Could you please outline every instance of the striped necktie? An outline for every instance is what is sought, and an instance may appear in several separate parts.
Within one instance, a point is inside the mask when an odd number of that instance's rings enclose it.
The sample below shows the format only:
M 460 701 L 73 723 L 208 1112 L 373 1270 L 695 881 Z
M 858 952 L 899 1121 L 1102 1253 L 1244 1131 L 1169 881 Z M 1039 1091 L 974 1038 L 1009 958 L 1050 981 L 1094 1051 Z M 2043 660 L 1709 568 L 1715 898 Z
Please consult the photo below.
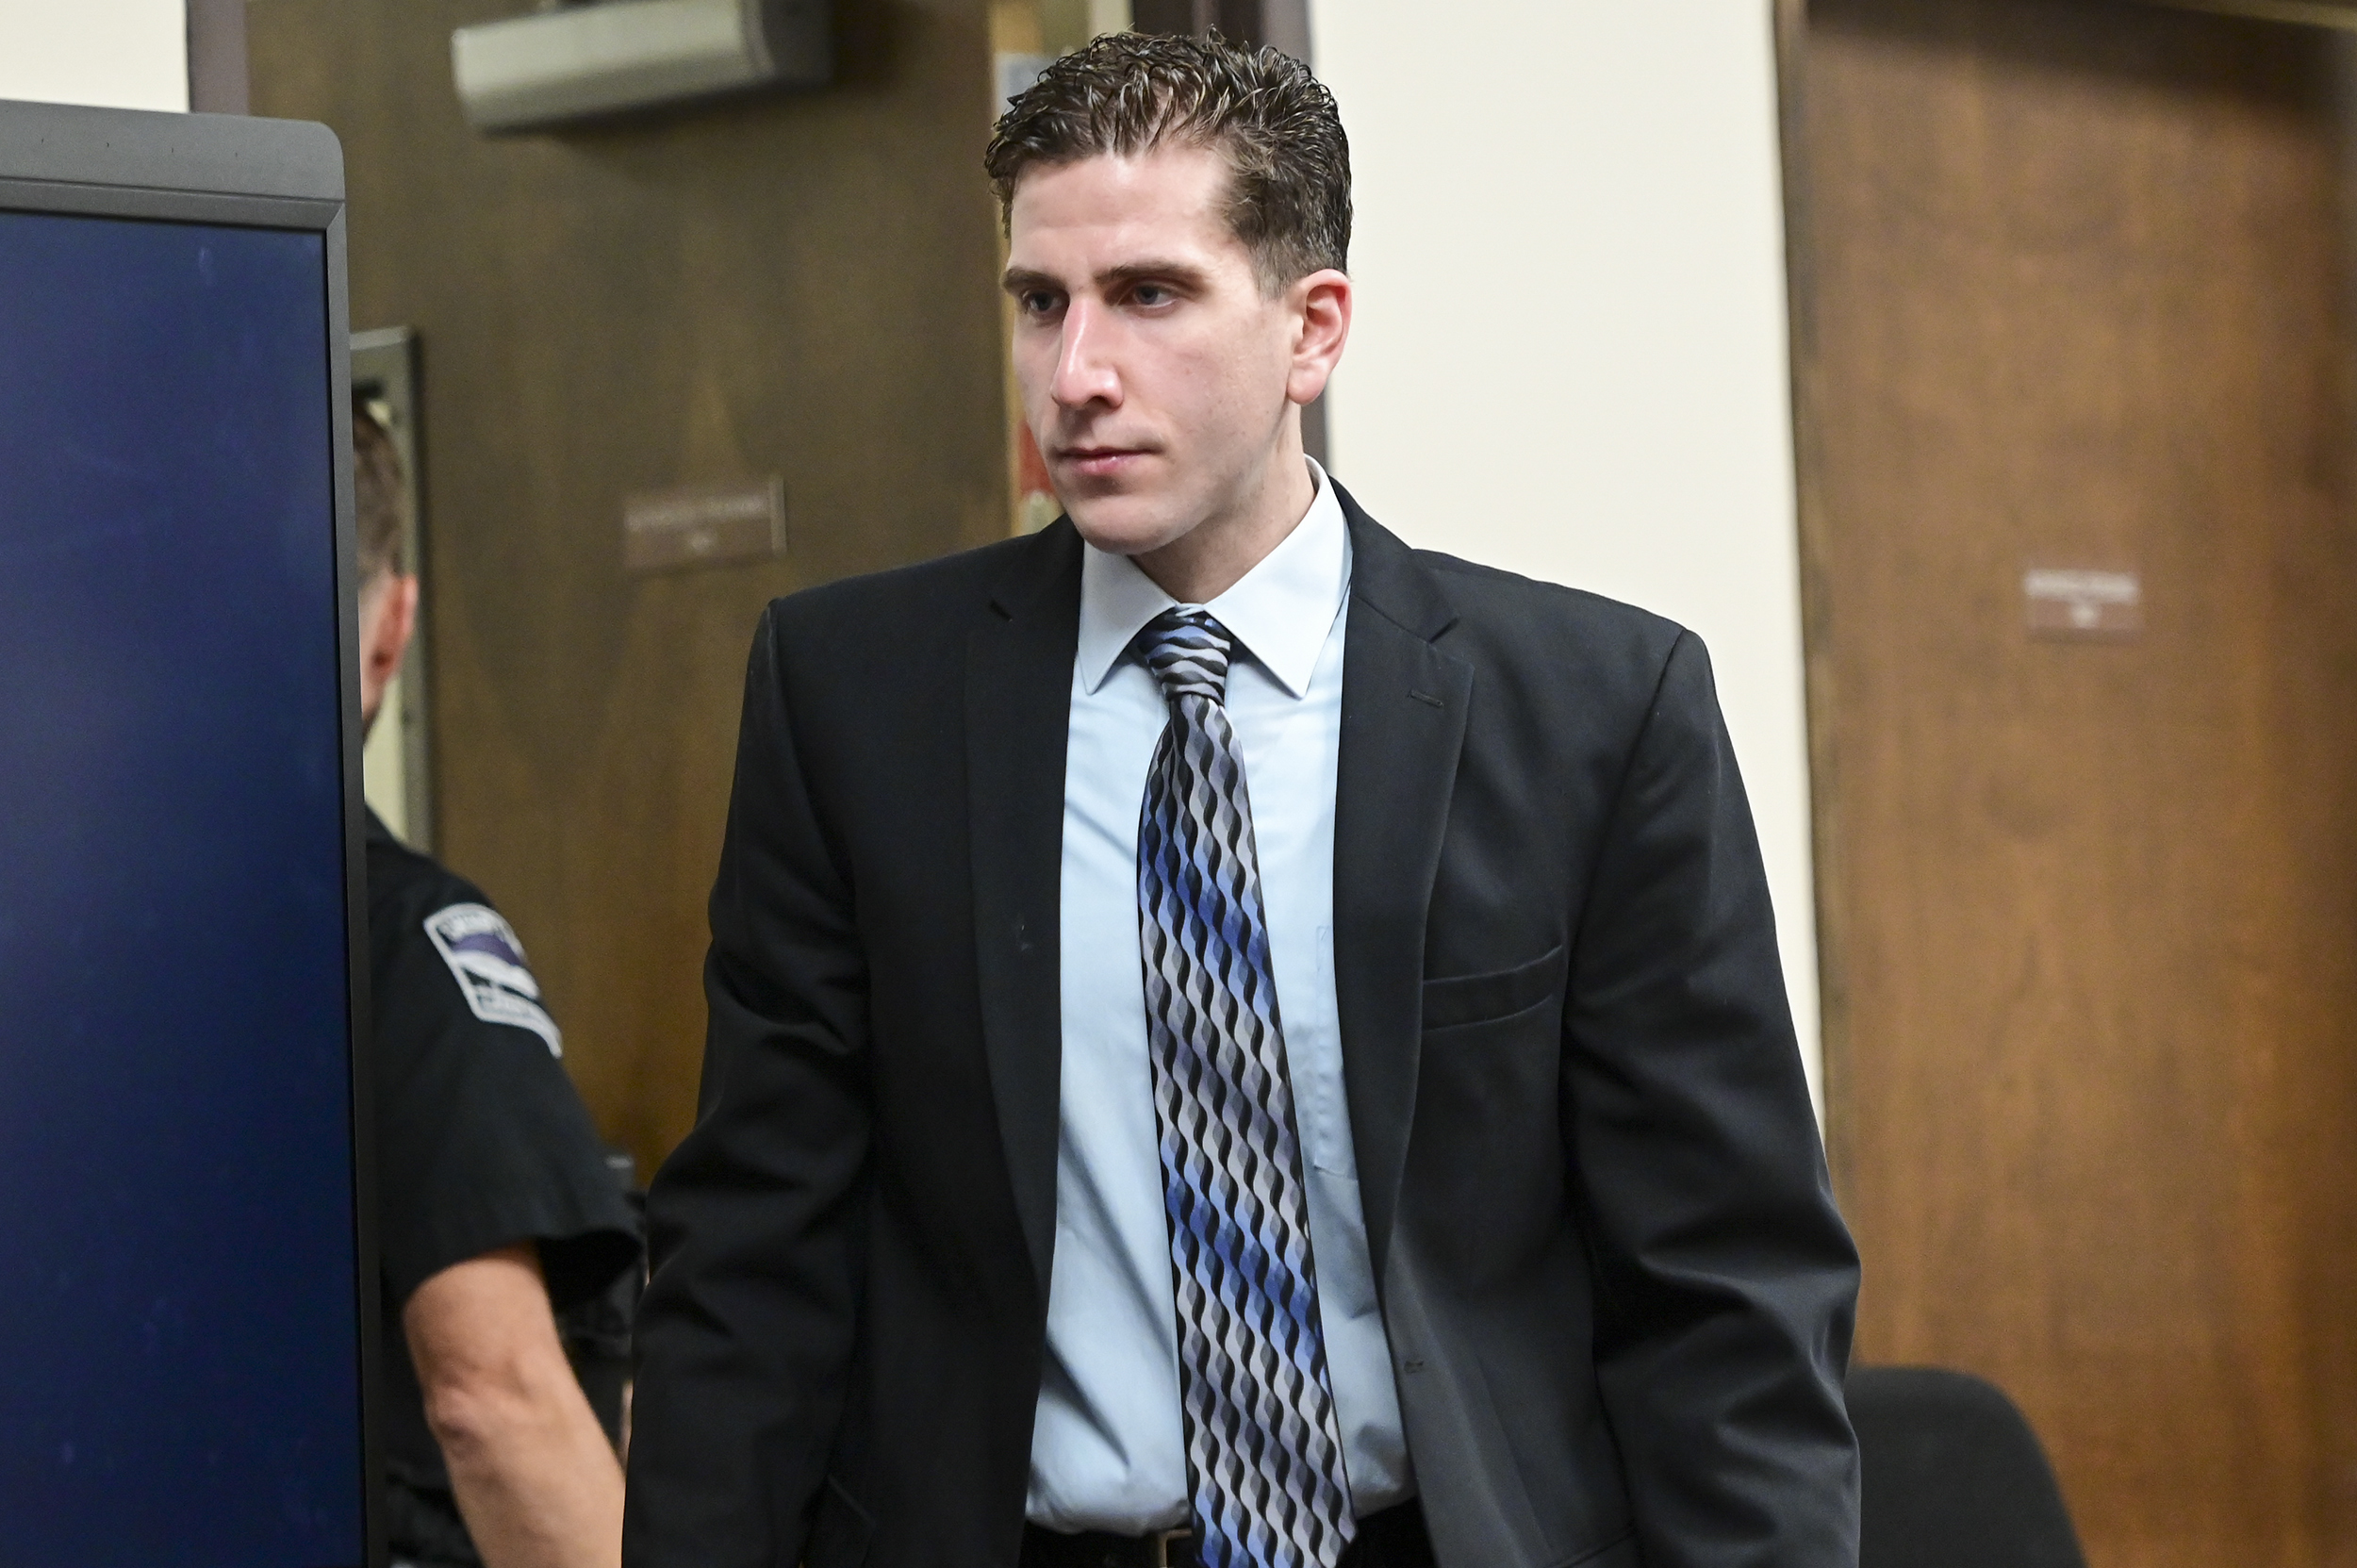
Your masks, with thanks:
M 1139 838 L 1138 877 L 1148 1038 L 1177 1306 L 1181 1396 L 1197 1555 L 1204 1568 L 1333 1568 L 1355 1533 L 1319 1313 L 1305 1180 L 1276 992 L 1243 761 L 1223 703 L 1232 638 L 1208 613 L 1170 608 L 1145 628 L 1139 645 L 1168 702 L 1170 717 L 1147 774 Z

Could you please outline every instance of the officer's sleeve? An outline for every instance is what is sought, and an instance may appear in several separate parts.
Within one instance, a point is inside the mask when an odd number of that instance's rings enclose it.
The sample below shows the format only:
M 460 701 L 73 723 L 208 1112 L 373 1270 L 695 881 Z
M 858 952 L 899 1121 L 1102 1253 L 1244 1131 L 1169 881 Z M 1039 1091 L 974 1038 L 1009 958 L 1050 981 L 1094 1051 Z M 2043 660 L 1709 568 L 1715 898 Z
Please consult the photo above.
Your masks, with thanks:
M 376 1005 L 380 1250 L 384 1276 L 396 1303 L 447 1267 L 509 1246 L 535 1242 L 557 1310 L 602 1291 L 635 1261 L 640 1250 L 635 1219 L 606 1164 L 602 1146 L 557 1055 L 560 1037 L 542 1007 L 511 929 L 470 887 L 453 882 L 383 917 L 401 922 L 380 947 Z

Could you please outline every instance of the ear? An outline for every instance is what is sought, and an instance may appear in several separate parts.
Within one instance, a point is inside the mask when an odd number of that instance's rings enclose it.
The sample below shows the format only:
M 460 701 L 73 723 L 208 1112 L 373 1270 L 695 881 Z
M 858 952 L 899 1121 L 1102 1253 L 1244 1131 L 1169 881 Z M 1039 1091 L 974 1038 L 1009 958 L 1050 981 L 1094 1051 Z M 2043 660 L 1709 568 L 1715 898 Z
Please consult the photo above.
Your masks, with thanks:
M 1290 287 L 1287 298 L 1294 329 L 1287 392 L 1289 401 L 1303 406 L 1314 401 L 1324 390 L 1345 348 L 1352 318 L 1353 286 L 1349 277 L 1339 270 L 1324 269 L 1302 277 Z
M 360 613 L 361 699 L 364 723 L 372 723 L 386 689 L 400 668 L 415 628 L 420 590 L 416 575 L 390 574 L 363 593 Z

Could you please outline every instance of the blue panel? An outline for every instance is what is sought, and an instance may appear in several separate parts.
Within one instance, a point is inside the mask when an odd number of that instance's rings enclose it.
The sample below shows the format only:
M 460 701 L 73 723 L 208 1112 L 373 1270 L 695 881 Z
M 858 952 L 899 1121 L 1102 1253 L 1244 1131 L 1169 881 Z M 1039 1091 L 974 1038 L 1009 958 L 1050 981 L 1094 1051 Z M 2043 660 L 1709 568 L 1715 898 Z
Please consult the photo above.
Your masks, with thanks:
M 333 1568 L 361 1561 L 361 1487 L 341 769 L 324 245 L 317 235 L 0 212 L 0 1560 L 54 1568 Z

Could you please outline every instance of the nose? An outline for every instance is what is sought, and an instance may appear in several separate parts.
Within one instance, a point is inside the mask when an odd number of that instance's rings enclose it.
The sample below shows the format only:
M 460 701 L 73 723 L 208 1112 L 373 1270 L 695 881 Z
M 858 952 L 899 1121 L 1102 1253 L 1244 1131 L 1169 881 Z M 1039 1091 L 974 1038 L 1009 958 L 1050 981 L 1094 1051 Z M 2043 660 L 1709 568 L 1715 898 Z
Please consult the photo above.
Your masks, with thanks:
M 1116 408 L 1121 403 L 1121 382 L 1106 352 L 1111 322 L 1099 321 L 1095 302 L 1077 299 L 1067 305 L 1061 332 L 1056 367 L 1049 390 L 1057 404 L 1068 410 L 1078 410 L 1095 403 Z

